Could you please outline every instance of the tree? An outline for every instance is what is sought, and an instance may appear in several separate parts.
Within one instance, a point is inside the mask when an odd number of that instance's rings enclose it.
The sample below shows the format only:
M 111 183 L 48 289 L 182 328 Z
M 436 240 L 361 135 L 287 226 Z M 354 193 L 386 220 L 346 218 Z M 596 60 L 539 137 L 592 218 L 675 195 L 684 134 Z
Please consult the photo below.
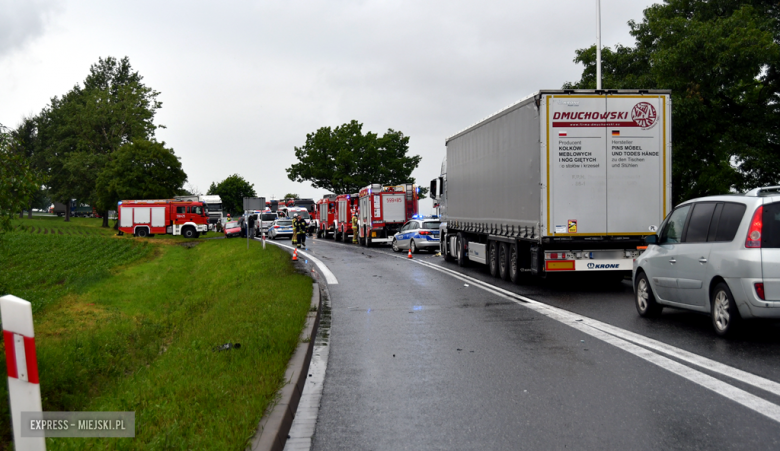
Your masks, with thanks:
M 83 87 L 77 85 L 61 98 L 54 97 L 41 114 L 38 121 L 39 133 L 50 169 L 52 194 L 55 199 L 65 202 L 72 197 L 95 205 L 104 194 L 97 191 L 97 180 L 113 158 L 113 153 L 123 146 L 136 140 L 153 141 L 155 130 L 163 126 L 154 125 L 154 116 L 162 104 L 157 99 L 159 93 L 144 85 L 138 71 L 133 71 L 127 56 L 121 60 L 109 57 L 91 66 Z M 108 227 L 108 217 L 104 214 L 104 226 Z
M 36 178 L 42 181 L 42 175 L 46 165 L 44 160 L 40 151 L 40 145 L 37 134 L 37 128 L 34 117 L 25 117 L 17 128 L 11 131 L 10 149 L 14 154 L 19 155 L 24 159 L 28 167 L 36 174 Z M 29 199 L 29 204 L 24 207 L 28 212 L 28 218 L 32 218 L 33 203 L 42 203 L 41 192 L 39 188 Z M 19 212 L 19 218 L 23 217 L 22 208 Z
M 11 230 L 11 219 L 14 213 L 28 206 L 36 191 L 40 189 L 40 177 L 29 165 L 29 160 L 25 158 L 23 154 L 14 151 L 18 146 L 10 130 L 0 124 L 0 235 Z
M 306 143 L 300 147 L 295 147 L 295 153 L 299 162 L 286 169 L 289 179 L 297 182 L 310 181 L 315 188 L 323 188 L 338 194 L 353 193 L 370 184 L 377 183 L 385 185 L 393 185 L 403 183 L 414 183 L 411 173 L 419 164 L 421 156 L 407 156 L 409 137 L 404 136 L 402 132 L 389 129 L 381 138 L 370 132 L 363 134 L 361 124 L 354 120 L 334 129 L 323 127 L 306 136 Z
M 96 183 L 96 190 L 99 194 L 97 201 L 98 208 L 102 210 L 115 209 L 119 201 L 125 199 L 163 199 L 175 197 L 188 177 L 181 167 L 181 163 L 172 150 L 164 147 L 165 142 L 157 142 L 138 139 L 123 145 L 112 154 L 112 158 L 99 176 Z
M 207 194 L 210 195 L 219 195 L 222 201 L 224 211 L 234 216 L 243 213 L 243 197 L 256 197 L 256 193 L 252 184 L 248 183 L 245 179 L 235 173 L 218 184 L 212 183 Z
M 289 193 L 284 196 L 284 198 L 285 200 L 290 199 L 297 199 L 298 197 L 298 195 L 294 193 Z
M 767 0 L 739 1 L 666 0 L 664 4 L 656 4 L 646 9 L 641 23 L 628 22 L 636 42 L 634 47 L 617 46 L 614 51 L 607 49 L 603 52 L 603 88 L 608 89 L 632 88 L 649 89 L 671 89 L 673 101 L 673 201 L 677 203 L 695 197 L 746 190 L 758 186 L 779 184 L 780 180 L 780 66 L 780 10 L 776 3 Z M 581 81 L 567 84 L 563 88 L 595 89 L 595 47 L 577 50 L 575 61 L 585 66 Z

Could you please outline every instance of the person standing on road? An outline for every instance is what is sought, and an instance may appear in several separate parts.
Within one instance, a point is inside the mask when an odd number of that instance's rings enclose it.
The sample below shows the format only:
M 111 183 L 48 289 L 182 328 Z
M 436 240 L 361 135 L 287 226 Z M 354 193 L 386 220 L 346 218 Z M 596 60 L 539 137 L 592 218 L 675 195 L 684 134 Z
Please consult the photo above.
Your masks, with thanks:
M 292 224 L 293 228 L 292 243 L 292 245 L 297 247 L 300 248 L 300 245 L 298 245 L 298 240 L 297 225 L 296 223 L 298 214 L 295 214 L 293 218 Z
M 352 219 L 352 235 L 353 241 L 352 239 L 353 244 L 357 244 L 358 242 L 358 222 L 357 213 L 353 212 Z
M 294 232 L 294 236 L 297 236 L 297 248 L 305 247 L 306 233 L 306 224 L 302 217 L 295 213 L 293 221 Z
M 257 215 L 251 214 L 250 213 L 248 220 L 248 232 L 250 237 L 253 238 L 256 236 L 255 227 L 255 216 Z

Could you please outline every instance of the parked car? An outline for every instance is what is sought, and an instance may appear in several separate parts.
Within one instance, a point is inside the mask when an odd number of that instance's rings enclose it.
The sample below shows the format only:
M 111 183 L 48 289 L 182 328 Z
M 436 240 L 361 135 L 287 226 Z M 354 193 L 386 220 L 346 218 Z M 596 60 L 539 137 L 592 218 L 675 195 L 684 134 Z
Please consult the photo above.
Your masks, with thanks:
M 430 251 L 438 250 L 440 243 L 439 236 L 440 220 L 437 218 L 424 218 L 420 216 L 409 221 L 402 226 L 398 233 L 393 236 L 392 244 L 392 248 L 396 253 L 402 250 L 411 249 L 412 253 L 416 253 L 421 249 L 427 249 Z
M 636 307 L 640 317 L 657 316 L 665 306 L 709 313 L 716 333 L 721 336 L 729 335 L 744 318 L 780 318 L 780 186 L 753 190 L 743 195 L 713 196 L 690 200 L 677 206 L 662 223 L 657 234 L 646 238 L 648 248 L 634 261 L 633 274 Z
M 281 237 L 287 237 L 292 238 L 293 232 L 292 219 L 277 219 L 269 229 L 268 234 L 270 238 L 275 240 Z
M 232 221 L 226 223 L 223 228 L 224 232 L 226 238 L 237 237 L 241 235 L 241 228 L 240 224 L 236 221 Z

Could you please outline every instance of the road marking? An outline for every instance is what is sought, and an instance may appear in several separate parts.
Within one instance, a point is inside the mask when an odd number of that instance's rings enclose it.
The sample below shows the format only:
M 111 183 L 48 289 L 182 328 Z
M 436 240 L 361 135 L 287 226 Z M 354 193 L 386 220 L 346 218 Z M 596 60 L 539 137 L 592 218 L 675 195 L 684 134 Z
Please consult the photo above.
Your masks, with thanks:
M 601 322 L 596 320 L 545 304 L 440 266 L 422 261 L 412 261 L 479 287 L 498 296 L 522 305 L 632 354 L 725 397 L 775 421 L 780 422 L 780 406 L 736 387 L 695 369 L 652 351 L 648 347 L 696 365 L 776 394 L 780 385 L 772 381 L 711 360 Z
M 335 276 L 323 262 L 310 254 L 304 251 L 298 250 L 298 254 L 301 255 L 310 260 L 318 267 L 325 278 L 326 282 L 330 285 L 334 285 L 339 283 Z M 281 244 L 271 240 L 266 240 L 266 242 L 272 244 L 292 250 L 296 248 L 290 246 Z M 253 238 L 258 241 L 262 241 L 262 239 L 258 238 Z

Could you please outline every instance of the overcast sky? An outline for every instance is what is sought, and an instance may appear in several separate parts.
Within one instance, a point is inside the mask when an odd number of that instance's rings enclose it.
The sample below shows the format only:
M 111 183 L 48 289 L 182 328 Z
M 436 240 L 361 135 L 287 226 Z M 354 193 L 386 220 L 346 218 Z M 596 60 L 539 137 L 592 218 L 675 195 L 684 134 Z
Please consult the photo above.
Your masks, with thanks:
M 559 89 L 564 82 L 579 80 L 583 67 L 573 64 L 574 51 L 596 42 L 596 0 L 498 1 L 355 0 L 195 1 L 148 1 L 0 0 L 0 123 L 14 128 L 25 115 L 37 114 L 53 96 L 60 96 L 86 78 L 90 65 L 107 56 L 127 57 L 149 87 L 161 92 L 157 123 L 167 126 L 156 135 L 179 155 L 191 185 L 205 192 L 211 184 L 237 173 L 253 183 L 259 195 L 280 197 L 289 192 L 318 199 L 325 192 L 288 179 L 284 169 L 295 163 L 294 148 L 305 143 L 305 135 L 325 126 L 335 127 L 354 119 L 364 124 L 363 130 L 383 134 L 389 127 L 410 137 L 410 155 L 422 155 L 422 162 L 413 175 L 423 186 L 438 175 L 445 148 L 445 138 L 539 89 Z M 602 0 L 602 45 L 633 45 L 627 21 L 639 21 L 652 0 Z

